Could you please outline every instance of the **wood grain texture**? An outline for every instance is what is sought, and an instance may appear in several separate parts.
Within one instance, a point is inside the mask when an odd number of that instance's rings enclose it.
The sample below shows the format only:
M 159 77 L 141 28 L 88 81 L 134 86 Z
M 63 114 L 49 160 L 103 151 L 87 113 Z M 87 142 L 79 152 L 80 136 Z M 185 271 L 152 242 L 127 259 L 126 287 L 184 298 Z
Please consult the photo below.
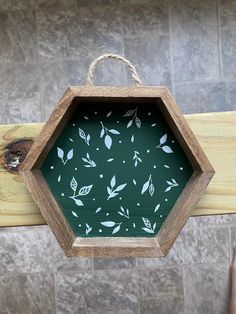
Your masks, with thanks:
M 219 113 L 210 113 L 187 115 L 185 117 L 196 137 L 213 166 L 216 172 L 204 195 L 200 200 L 192 215 L 207 215 L 236 213 L 236 112 L 221 112 Z M 30 225 L 45 224 L 45 221 L 24 185 L 22 178 L 18 175 L 13 174 L 5 171 L 0 164 L 0 226 L 13 226 Z M 7 125 L 0 125 L 0 148 L 1 152 L 8 143 L 19 138 L 35 138 L 40 132 L 44 124 L 42 123 L 33 123 L 35 124 Z

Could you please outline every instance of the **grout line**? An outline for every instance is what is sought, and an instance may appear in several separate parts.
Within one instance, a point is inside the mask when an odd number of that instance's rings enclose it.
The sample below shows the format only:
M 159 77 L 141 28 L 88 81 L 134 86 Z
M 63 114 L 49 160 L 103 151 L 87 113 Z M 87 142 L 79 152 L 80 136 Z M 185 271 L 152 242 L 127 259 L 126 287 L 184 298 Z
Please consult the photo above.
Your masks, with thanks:
M 182 265 L 181 270 L 182 268 L 182 272 L 183 288 L 183 293 L 184 313 L 187 313 L 186 306 L 186 290 L 185 283 L 186 282 L 185 279 L 186 272 L 185 274 L 185 269 Z
M 174 78 L 175 74 L 174 67 L 173 55 L 172 38 L 172 27 L 171 10 L 170 3 L 169 0 L 167 4 L 168 6 L 168 16 L 169 34 L 169 40 L 170 58 L 170 68 L 171 78 L 172 92 L 174 96 L 176 98 L 175 87 L 174 81 L 175 82 Z
M 38 32 L 38 21 L 37 8 L 36 1 L 34 1 L 34 5 L 35 21 L 36 42 L 36 57 L 37 61 L 36 62 L 36 66 L 38 78 L 38 87 L 39 99 L 40 117 L 40 122 L 42 122 L 44 121 L 45 113 L 45 108 L 42 103 L 41 90 L 41 77 L 39 67 L 39 42 L 38 37 L 39 39 Z
M 219 68 L 219 72 L 220 78 L 223 78 L 223 68 L 222 53 L 221 36 L 221 29 L 220 12 L 220 0 L 218 0 L 216 1 L 216 5 L 217 23 L 217 30 L 218 48 L 218 54 Z
M 229 239 L 228 237 L 229 241 L 229 263 L 231 263 L 232 257 L 232 244 L 231 240 L 232 242 L 231 233 L 231 229 L 229 225 L 228 227 L 228 235 Z

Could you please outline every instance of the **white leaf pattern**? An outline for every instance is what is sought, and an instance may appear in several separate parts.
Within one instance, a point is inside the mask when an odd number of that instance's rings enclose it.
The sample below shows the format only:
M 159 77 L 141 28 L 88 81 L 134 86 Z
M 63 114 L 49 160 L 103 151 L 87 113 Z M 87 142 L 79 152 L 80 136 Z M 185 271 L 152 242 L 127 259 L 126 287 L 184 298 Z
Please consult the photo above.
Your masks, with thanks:
M 162 149 L 164 152 L 169 153 L 173 153 L 172 149 L 168 146 L 163 146 Z

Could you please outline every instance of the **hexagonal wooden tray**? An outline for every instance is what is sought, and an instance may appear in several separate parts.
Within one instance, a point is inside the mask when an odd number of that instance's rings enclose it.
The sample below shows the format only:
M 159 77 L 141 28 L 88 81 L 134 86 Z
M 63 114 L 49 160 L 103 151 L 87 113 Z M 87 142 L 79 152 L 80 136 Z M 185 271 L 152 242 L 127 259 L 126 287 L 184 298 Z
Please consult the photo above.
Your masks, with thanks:
M 103 87 L 70 87 L 59 102 L 47 123 L 33 145 L 20 171 L 29 190 L 64 251 L 69 256 L 165 256 L 189 216 L 196 203 L 206 188 L 213 175 L 214 171 L 167 89 L 160 87 L 137 87 L 125 88 Z

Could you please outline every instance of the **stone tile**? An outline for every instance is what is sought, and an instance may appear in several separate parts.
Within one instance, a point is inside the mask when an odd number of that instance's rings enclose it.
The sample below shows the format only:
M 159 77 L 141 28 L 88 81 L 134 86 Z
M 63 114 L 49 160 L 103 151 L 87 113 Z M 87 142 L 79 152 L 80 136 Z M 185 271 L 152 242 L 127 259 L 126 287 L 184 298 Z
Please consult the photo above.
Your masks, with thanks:
M 226 263 L 225 265 L 205 266 L 186 267 L 184 270 L 185 274 L 184 278 L 186 311 L 187 314 L 197 314 L 201 313 L 214 314 L 223 314 L 228 313 L 229 284 L 229 277 L 228 266 Z
M 34 10 L 34 0 L 17 0 L 19 1 L 11 0 L 0 0 L 0 11 L 5 10 L 9 11 L 18 10 Z
M 168 13 L 168 5 L 166 1 L 157 1 L 159 2 L 154 2 L 147 4 L 144 1 L 143 4 L 138 4 L 134 5 L 134 4 L 129 5 L 129 2 L 125 5 L 121 7 L 123 27 L 124 31 L 124 36 L 129 37 L 138 36 L 136 37 L 148 36 L 151 40 L 155 40 L 155 38 L 151 39 L 151 34 L 157 34 L 158 29 L 158 36 L 165 36 L 169 34 Z
M 36 48 L 36 37 L 35 14 L 33 11 L 14 11 L 0 12 L 0 44 L 0 63 L 17 62 L 32 62 L 36 60 L 37 51 Z M 15 3 L 19 3 L 16 0 Z
M 227 87 L 227 101 L 229 110 L 236 110 L 236 81 L 232 81 L 234 82 L 228 82 L 226 83 Z
M 160 297 L 155 299 L 141 300 L 140 303 L 140 314 L 170 314 L 168 313 L 175 314 L 185 314 L 184 306 L 184 302 L 183 298 L 179 297 L 170 296 L 166 296 L 164 297 Z
M 94 269 L 111 269 L 126 268 L 130 268 L 135 267 L 135 259 L 133 258 L 115 258 L 113 259 L 109 258 L 105 259 L 99 258 L 95 258 L 94 261 Z
M 67 271 L 81 271 L 88 270 L 86 271 L 92 270 L 92 259 L 90 258 L 76 257 L 67 257 L 57 242 L 57 241 L 53 235 L 52 233 L 52 268 L 54 272 Z
M 63 94 L 67 87 L 71 85 L 84 85 L 86 80 L 89 63 L 89 60 L 78 60 L 76 61 L 71 61 L 52 63 L 44 63 L 40 65 L 40 98 L 43 111 L 43 118 L 44 120 L 48 118 L 55 106 L 58 101 Z
M 35 0 L 36 4 L 36 8 L 44 9 L 57 8 L 76 8 L 76 0 Z
M 56 300 L 57 313 L 60 314 L 80 313 L 93 314 L 105 314 L 116 313 L 125 314 L 138 313 L 138 301 L 136 289 L 132 279 L 128 282 L 123 275 L 120 279 L 114 272 L 108 271 L 100 271 L 95 273 L 87 272 L 73 273 L 75 272 L 60 273 L 56 274 L 55 278 Z
M 136 37 L 132 39 L 125 38 L 124 43 L 125 56 L 133 63 L 144 85 L 166 85 L 171 86 L 170 62 L 169 47 L 169 37 L 165 35 L 157 35 L 159 34 L 148 37 L 148 36 L 143 38 L 139 37 Z M 127 77 L 130 78 L 130 75 L 127 71 Z
M 0 277 L 0 294 L 1 306 L 0 313 L 4 313 L 27 314 L 38 313 L 51 314 L 55 313 L 54 294 L 53 276 L 49 274 L 28 274 L 26 275 L 22 275 L 11 277 Z
M 219 77 L 219 65 L 218 46 L 217 29 L 216 2 L 212 2 L 211 0 L 187 0 L 177 1 L 171 0 L 170 5 L 171 41 L 173 56 L 174 78 L 175 81 L 180 82 L 192 80 L 211 79 L 215 79 Z
M 179 264 L 189 265 L 192 264 L 200 264 L 207 263 L 214 264 L 227 263 L 229 259 L 229 242 L 228 231 L 227 227 L 223 228 L 213 228 L 207 227 L 205 228 L 183 230 L 179 236 L 171 249 L 168 254 L 165 258 L 137 258 L 136 262 L 138 266 L 150 267 L 159 266 L 169 266 Z
M 113 6 L 96 6 L 90 7 L 82 6 L 77 11 L 70 9 L 63 9 L 39 10 L 37 15 L 38 31 L 39 53 L 41 60 L 50 59 L 50 60 L 66 58 L 78 58 L 87 60 L 88 58 L 93 59 L 100 54 L 108 51 L 122 53 L 122 32 L 120 20 L 120 16 L 118 8 Z
M 236 2 L 233 0 L 219 0 L 220 6 L 219 10 L 220 14 L 220 20 L 221 42 L 221 48 L 223 68 L 223 73 L 224 77 L 236 79 L 236 57 L 235 59 L 236 51 Z
M 175 84 L 175 94 L 177 103 L 181 109 L 183 113 L 196 113 L 205 112 L 226 111 L 230 110 L 231 106 L 227 103 L 226 92 L 226 86 L 225 82 L 197 82 L 193 83 L 189 83 Z
M 8 232 L 0 233 L 0 240 L 1 244 L 0 249 L 0 274 L 4 275 L 20 273 L 34 273 L 46 271 L 50 271 L 51 267 L 51 234 L 49 231 L 48 227 L 35 227 L 28 231 L 28 230 L 16 232 Z
M 27 64 L 19 64 L 17 65 L 11 64 L 7 65 L 2 65 L 0 68 L 0 91 L 4 100 L 3 104 L 2 102 L 4 117 L 4 123 L 16 123 L 35 122 L 39 122 L 41 117 L 40 107 L 39 102 L 38 79 L 37 69 L 35 65 Z
M 75 272 L 60 273 L 56 274 L 55 281 L 57 313 L 97 313 L 110 313 L 137 313 L 137 306 L 138 298 L 155 298 L 161 294 L 168 295 L 178 295 L 183 293 L 182 279 L 180 270 L 176 268 L 172 269 L 155 269 L 137 270 L 139 269 L 119 270 L 113 270 L 97 271 L 93 273 L 83 272 L 73 273 Z
M 207 216 L 191 217 L 189 220 L 190 224 L 193 229 L 201 227 L 209 227 L 226 226 L 234 224 L 236 224 L 236 214 L 226 214 L 224 215 L 215 215 Z

